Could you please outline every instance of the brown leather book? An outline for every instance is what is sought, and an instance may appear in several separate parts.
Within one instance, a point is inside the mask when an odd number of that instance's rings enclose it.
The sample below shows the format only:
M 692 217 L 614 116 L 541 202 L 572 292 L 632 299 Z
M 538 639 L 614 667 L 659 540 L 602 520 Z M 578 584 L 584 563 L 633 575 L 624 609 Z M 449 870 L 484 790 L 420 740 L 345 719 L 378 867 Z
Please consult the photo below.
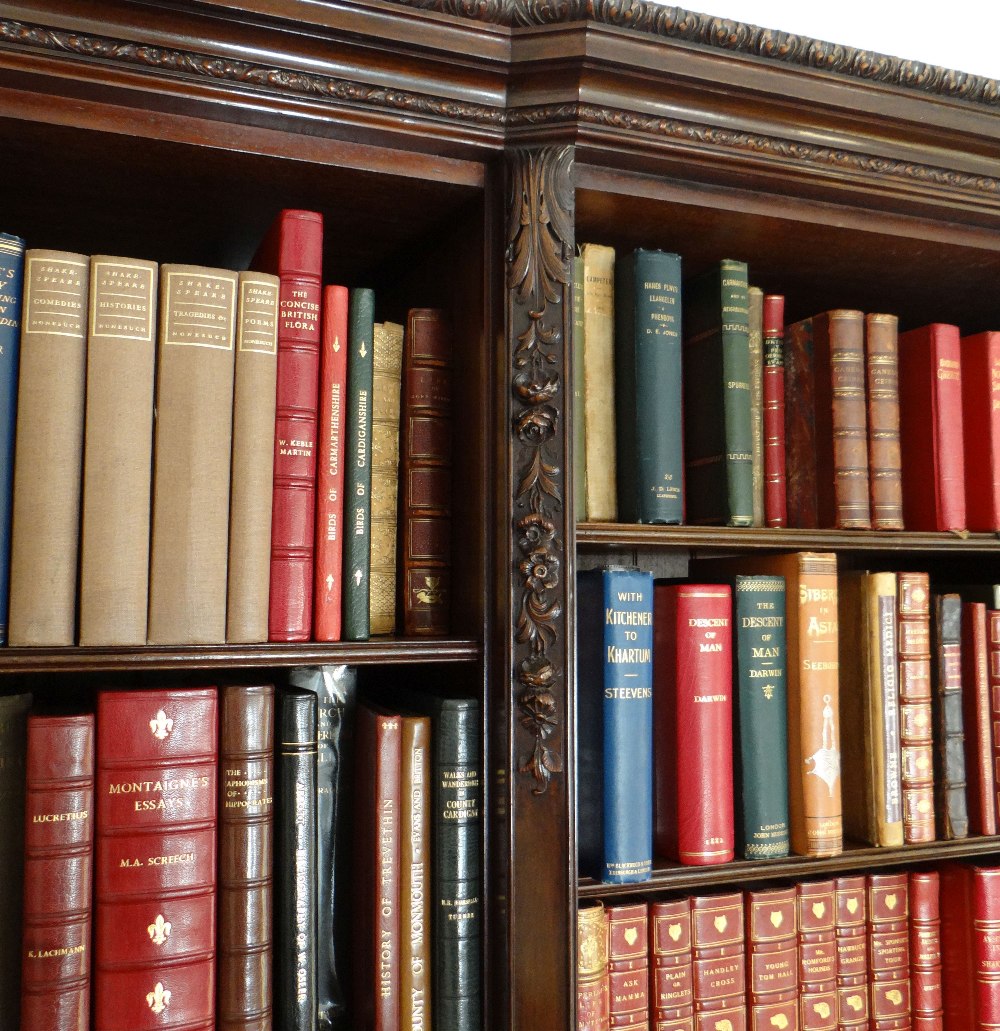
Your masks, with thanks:
M 904 839 L 907 844 L 935 841 L 935 830 L 930 633 L 930 594 L 928 574 L 899 572 L 898 577 L 898 635 L 901 749 L 901 765 Z
M 87 353 L 86 401 L 80 555 L 79 644 L 87 646 L 133 646 L 146 644 L 148 601 L 151 474 L 158 265 L 154 262 L 100 255 L 91 257 Z
M 747 987 L 748 1023 L 751 1028 L 794 1028 L 797 1022 L 798 1004 L 798 949 L 795 887 L 746 892 Z
M 913 1031 L 943 1031 L 943 1000 L 940 901 L 940 876 L 936 870 L 922 870 L 909 873 L 910 927 L 911 1001 Z
M 609 1031 L 609 999 L 608 958 L 609 938 L 607 913 L 602 903 L 597 902 L 580 906 L 577 916 L 577 984 L 576 1025 L 577 1031 Z
M 257 1031 L 270 1026 L 272 1007 L 273 794 L 274 687 L 268 685 L 226 685 L 220 693 L 220 765 L 218 895 L 218 977 L 216 1018 L 218 1031 Z
M 868 875 L 869 966 L 871 993 L 871 1031 L 894 1031 L 910 1028 L 910 967 L 908 899 L 908 874 L 904 872 Z
M 609 1028 L 632 1028 L 649 1031 L 649 1007 L 648 908 L 645 902 L 608 906 L 609 933 Z
M 226 640 L 230 643 L 254 643 L 268 640 L 268 615 L 277 356 L 278 277 L 263 273 L 240 271 L 235 344 L 235 356 L 226 622 Z
M 24 900 L 21 963 L 22 974 L 21 1031 L 88 1031 L 90 1009 L 91 917 L 94 834 L 94 770 L 95 724 L 93 713 L 77 715 L 32 715 L 28 717 L 24 838 Z
M 12 528 L 8 643 L 13 646 L 67 646 L 75 643 L 77 573 L 86 379 L 86 337 L 90 259 L 84 255 L 50 250 L 28 250 L 25 255 L 24 292 L 19 363 Z
M 238 280 L 236 272 L 185 265 L 164 265 L 161 270 L 160 330 L 157 359 L 157 417 L 155 442 L 148 643 L 155 644 L 223 643 L 226 638 L 226 610 L 235 328 Z
M 864 875 L 837 878 L 835 882 L 836 902 L 836 971 L 838 1006 L 838 1031 L 867 1031 L 869 1020 L 867 909 L 866 883 Z
M 652 1031 L 693 1031 L 694 1009 L 692 941 L 691 936 L 691 910 L 689 898 L 650 903 L 649 916 L 649 947 L 651 970 L 651 1017 Z
M 836 918 L 835 882 L 831 880 L 800 882 L 797 886 L 799 945 L 799 998 L 801 1031 L 835 1031 L 838 1019 Z
M 734 1031 L 742 1031 L 746 1027 L 744 905 L 742 893 L 702 896 L 691 898 L 692 944 L 695 1027 L 718 1027 L 728 1021 Z
M 995 793 L 996 777 L 993 762 L 990 689 L 988 669 L 986 605 L 978 602 L 963 602 L 962 607 L 962 637 L 961 652 L 965 758 L 969 828 L 973 834 L 993 835 L 997 832 Z
M 898 369 L 898 318 L 890 314 L 868 314 L 865 318 L 865 350 L 867 393 L 869 471 L 872 528 L 878 530 L 903 530 L 903 522 Z
M 448 634 L 451 587 L 452 395 L 452 334 L 447 315 L 438 309 L 412 309 L 408 314 L 405 333 L 400 428 L 400 568 L 399 591 L 403 633 L 408 636 L 438 636 Z

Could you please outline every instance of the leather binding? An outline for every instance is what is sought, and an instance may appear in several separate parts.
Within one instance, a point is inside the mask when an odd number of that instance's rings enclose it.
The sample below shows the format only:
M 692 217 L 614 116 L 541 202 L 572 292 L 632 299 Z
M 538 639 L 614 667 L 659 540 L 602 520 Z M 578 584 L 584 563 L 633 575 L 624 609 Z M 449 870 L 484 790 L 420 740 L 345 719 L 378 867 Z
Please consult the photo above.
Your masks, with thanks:
M 868 1031 L 869 1019 L 867 907 L 865 875 L 838 877 L 835 882 L 836 916 L 836 975 L 838 1006 L 838 1031 Z
M 800 882 L 797 886 L 797 910 L 799 937 L 799 999 L 801 1031 L 836 1031 L 838 1020 L 836 914 L 835 882 L 831 880 Z
M 15 446 L 8 643 L 17 646 L 67 646 L 75 644 L 77 572 L 84 421 L 89 256 L 58 251 L 28 250 L 25 256 L 24 289 L 17 396 L 17 426 Z
M 236 327 L 233 402 L 232 457 L 226 622 L 226 640 L 230 643 L 254 643 L 267 641 L 270 564 L 270 545 L 273 493 L 274 434 L 276 392 L 279 279 L 265 273 L 239 272 L 239 299 Z
M 764 446 L 763 403 L 763 292 L 759 287 L 749 286 L 748 291 L 748 307 L 750 370 L 752 481 L 753 487 L 753 526 L 764 526 L 764 475 L 763 452 Z
M 151 474 L 158 267 L 154 262 L 95 254 L 91 259 L 89 287 L 85 428 L 80 552 L 79 643 L 85 646 L 137 646 L 146 644 L 147 632 L 151 498 Z
M 651 902 L 649 909 L 651 996 L 651 1031 L 694 1031 L 694 1005 L 693 962 L 691 928 L 691 905 L 688 897 L 672 900 Z
M 100 691 L 97 704 L 97 815 L 94 892 L 93 1031 L 144 1031 L 165 1028 L 206 1031 L 215 1027 L 216 985 L 217 767 L 218 721 L 216 688 Z
M 278 343 L 269 608 L 269 641 L 304 641 L 310 639 L 312 610 L 317 422 L 323 240 L 323 219 L 320 213 L 286 208 L 277 215 L 251 263 L 252 269 L 280 277 Z
M 762 317 L 763 330 L 763 413 L 764 447 L 763 455 L 765 484 L 764 503 L 765 524 L 769 527 L 783 527 L 787 525 L 786 475 L 784 317 L 784 295 L 768 294 L 764 296 Z
M 311 691 L 317 695 L 317 769 L 316 792 L 317 848 L 316 877 L 317 935 L 316 943 L 317 1017 L 316 1031 L 348 1031 L 346 992 L 350 979 L 349 944 L 351 931 L 349 919 L 352 893 L 349 845 L 351 834 L 350 812 L 354 762 L 353 745 L 357 688 L 357 671 L 343 664 L 291 669 L 289 679 L 292 686 Z
M 897 579 L 894 573 L 843 572 L 838 581 L 839 626 L 846 632 L 840 635 L 839 691 L 841 720 L 853 733 L 843 735 L 842 779 L 844 832 L 849 839 L 878 846 L 899 847 L 904 841 L 903 789 L 901 779 L 900 703 L 896 611 Z
M 584 352 L 583 356 L 586 477 L 586 518 L 591 521 L 613 521 L 617 520 L 614 337 L 614 284 L 615 252 L 613 248 L 595 244 L 585 244 L 580 248 L 584 267 Z
M 898 577 L 898 633 L 902 790 L 904 839 L 907 844 L 933 841 L 936 835 L 934 805 L 930 631 L 930 594 L 928 573 L 899 572 Z
M 609 945 L 608 916 L 602 903 L 596 902 L 586 905 L 581 905 L 577 914 L 577 990 L 576 1023 L 577 1031 L 609 1031 Z
M 898 320 L 895 315 L 878 313 L 865 315 L 865 353 L 868 406 L 868 445 L 872 528 L 876 530 L 900 530 L 904 528 L 903 517 L 898 360 Z
M 734 697 L 737 709 L 736 729 L 737 757 L 734 774 L 742 817 L 737 822 L 736 829 L 742 855 L 749 860 L 787 856 L 789 847 L 787 744 L 787 652 L 785 632 L 786 607 L 785 582 L 780 576 L 736 576 L 734 585 L 735 629 Z
M 987 1031 L 1000 1025 L 1000 868 L 986 868 L 972 867 L 972 912 L 973 946 L 976 1028 Z
M 290 686 L 278 692 L 276 727 L 275 859 L 274 870 L 274 1024 L 284 1031 L 314 1031 L 317 1007 L 316 978 L 317 909 L 315 896 L 317 839 L 316 806 L 317 762 L 317 699 L 314 693 Z
M 386 321 L 375 325 L 373 333 L 373 383 L 372 394 L 370 563 L 369 586 L 369 617 L 371 634 L 390 634 L 395 631 L 396 599 L 397 500 L 399 468 L 400 391 L 403 347 L 403 325 Z
M 745 996 L 746 968 L 743 895 L 738 893 L 701 896 L 691 898 L 692 954 L 695 1024 L 696 1028 L 716 1028 L 728 1021 L 734 1031 L 744 1031 L 748 1027 Z
M 973 886 L 976 872 L 972 866 L 950 861 L 939 866 L 941 895 L 948 901 L 941 909 L 941 938 L 944 1025 L 946 1029 L 975 1027 L 976 991 L 974 972 L 975 962 L 973 951 Z
M 579 777 L 578 790 L 579 821 L 578 844 L 581 870 L 608 884 L 645 881 L 651 876 L 653 848 L 653 635 L 653 584 L 651 575 L 633 569 L 582 570 L 577 576 L 578 680 L 577 692 Z
M 608 908 L 609 934 L 609 1028 L 634 1028 L 649 1031 L 649 955 L 648 908 L 645 902 L 611 906 Z
M 908 885 L 908 874 L 904 872 L 868 875 L 868 916 L 869 924 L 871 1007 L 871 1031 L 892 1031 L 910 1028 L 910 975 Z
M 582 257 L 576 256 L 573 261 L 572 296 L 573 313 L 572 334 L 572 405 L 571 414 L 573 449 L 573 507 L 575 522 L 585 522 L 587 517 L 586 442 L 585 424 L 584 371 L 585 336 L 584 297 L 584 263 Z
M 684 481 L 682 431 L 681 326 L 681 256 L 660 251 L 638 249 L 618 259 L 615 268 L 615 311 L 614 369 L 617 456 L 616 460 L 618 519 L 628 523 L 680 524 L 684 517 Z
M 933 620 L 934 636 L 934 660 L 932 671 L 935 760 L 935 795 L 936 813 L 941 838 L 948 840 L 964 838 L 968 834 L 961 647 L 961 596 L 951 593 L 934 596 Z
M 314 566 L 313 636 L 318 641 L 337 641 L 341 638 L 345 493 L 345 464 L 348 458 L 345 446 L 348 338 L 348 291 L 345 286 L 328 286 L 323 289 L 318 422 L 318 450 L 316 497 L 316 536 Z
M 161 269 L 160 328 L 157 359 L 156 414 L 148 640 L 151 644 L 217 644 L 226 640 L 227 565 L 232 449 L 232 414 L 235 356 L 235 325 L 239 278 L 235 272 L 187 265 L 164 265 Z
M 691 523 L 749 526 L 753 523 L 752 455 L 747 268 L 745 263 L 724 258 L 717 266 L 685 286 L 683 344 L 685 479 L 687 520 Z
M 813 322 L 812 318 L 799 321 L 787 327 L 784 343 L 784 379 L 786 510 L 787 526 L 794 528 L 815 528 L 819 526 L 816 462 L 817 443 L 815 385 L 813 370 Z
M 656 853 L 692 865 L 722 864 L 734 858 L 732 719 L 732 605 L 729 585 L 657 583 L 655 588 L 653 681 L 654 755 L 654 845 Z
M 940 903 L 940 875 L 934 870 L 909 872 L 911 989 L 912 1031 L 943 1031 L 942 970 Z
M 66 716 L 32 715 L 28 717 L 24 838 L 24 905 L 23 909 L 21 1031 L 86 1031 L 89 1026 L 94 805 L 94 715 L 89 714 Z
M 798 949 L 795 887 L 746 892 L 747 987 L 748 1023 L 751 1028 L 793 1028 L 797 1025 L 798 995 Z
M 964 450 L 961 357 L 959 330 L 955 325 L 935 323 L 899 335 L 899 384 L 904 523 L 908 530 L 947 531 L 966 529 Z
M 0 389 L 0 645 L 7 642 L 13 476 L 16 429 L 17 398 L 25 254 L 25 240 L 12 234 L 0 233 L 0 320 Z
M 344 640 L 367 640 L 370 634 L 370 579 L 371 545 L 372 409 L 374 326 L 374 293 L 369 289 L 355 288 L 349 294 L 349 340 L 346 425 L 346 498 L 350 498 L 350 507 L 345 509 L 345 531 L 343 549 L 343 593 L 342 636 Z
M 1000 813 L 1000 771 L 1000 718 L 1000 611 L 987 609 L 987 638 L 989 691 L 991 710 L 991 732 L 994 778 L 994 789 L 998 812 Z M 997 822 L 1000 823 L 1000 814 Z
M 274 824 L 273 773 L 274 687 L 270 685 L 226 685 L 220 692 L 220 748 L 218 958 L 217 1031 L 266 1031 L 272 1020 L 272 943 Z
M 964 437 L 965 493 L 967 528 L 974 531 L 991 532 L 1000 530 L 1000 332 L 989 331 L 961 338 L 962 385 L 962 418 L 969 431 Z
M 408 312 L 404 344 L 402 407 L 400 422 L 400 603 L 402 628 L 405 636 L 443 636 L 449 632 L 452 569 L 451 546 L 452 442 L 452 332 L 447 315 L 439 309 L 417 309 Z
M 991 715 L 992 711 L 989 687 L 986 608 L 983 603 L 965 601 L 962 605 L 962 640 L 961 651 L 964 736 L 969 828 L 972 833 L 991 835 L 997 832 Z

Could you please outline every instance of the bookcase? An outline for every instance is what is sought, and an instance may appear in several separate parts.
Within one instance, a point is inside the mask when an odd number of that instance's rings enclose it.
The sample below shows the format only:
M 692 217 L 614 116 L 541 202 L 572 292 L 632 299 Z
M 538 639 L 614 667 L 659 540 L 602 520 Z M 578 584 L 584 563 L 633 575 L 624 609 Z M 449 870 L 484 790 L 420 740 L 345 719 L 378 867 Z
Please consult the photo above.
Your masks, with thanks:
M 37 246 L 241 268 L 282 206 L 320 210 L 327 220 L 324 280 L 376 288 L 380 317 L 401 320 L 409 304 L 448 308 L 456 326 L 455 490 L 452 498 L 454 587 L 452 635 L 442 640 L 375 639 L 364 643 L 117 649 L 2 649 L 0 677 L 58 701 L 93 683 L 180 677 L 207 684 L 235 669 L 279 671 L 320 661 L 356 664 L 363 679 L 403 683 L 417 676 L 479 695 L 485 703 L 486 1027 L 569 1028 L 575 1020 L 575 913 L 579 901 L 635 892 L 578 879 L 575 850 L 574 570 L 612 560 L 683 576 L 691 556 L 806 549 L 833 551 L 858 568 L 898 568 L 901 560 L 959 581 L 1000 569 L 1000 544 L 994 536 L 577 524 L 572 508 L 570 264 L 576 241 L 677 250 L 689 275 L 726 256 L 748 260 L 755 283 L 788 296 L 787 322 L 834 306 L 900 313 L 901 329 L 944 320 L 973 333 L 1000 323 L 1000 187 L 995 158 L 1000 140 L 1000 83 L 652 4 L 532 0 L 266 0 L 243 6 L 225 0 L 111 1 L 17 0 L 0 11 L 0 162 L 4 227 Z M 708 868 L 658 867 L 643 895 L 884 866 L 906 868 L 947 856 L 1000 854 L 999 841 L 972 837 L 963 842 Z

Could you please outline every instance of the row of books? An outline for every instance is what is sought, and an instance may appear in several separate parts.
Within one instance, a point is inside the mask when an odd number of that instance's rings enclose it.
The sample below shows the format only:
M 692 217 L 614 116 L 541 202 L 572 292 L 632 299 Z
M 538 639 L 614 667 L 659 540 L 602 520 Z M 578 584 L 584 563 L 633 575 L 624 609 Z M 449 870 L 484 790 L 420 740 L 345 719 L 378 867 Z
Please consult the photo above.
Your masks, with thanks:
M 298 669 L 284 688 L 266 684 L 98 691 L 95 711 L 66 715 L 33 710 L 30 694 L 0 696 L 0 802 L 7 829 L 0 843 L 0 954 L 0 1025 L 6 1030 L 42 1031 L 133 1031 L 164 1026 L 196 1029 L 277 1026 L 293 1031 L 331 1031 L 349 1028 L 426 1028 L 437 1024 L 465 1031 L 481 1027 L 481 799 L 478 703 L 410 691 L 385 708 L 358 694 L 355 671 L 344 666 Z
M 21 646 L 117 646 L 356 640 L 401 629 L 411 635 L 447 633 L 450 559 L 450 331 L 441 310 L 412 309 L 405 325 L 375 321 L 373 291 L 322 285 L 323 222 L 320 213 L 288 210 L 279 214 L 247 272 L 37 249 L 10 235 L 0 235 L 1 304 L 9 315 L 0 326 L 0 378 L 4 415 L 0 431 L 0 639 Z
M 1000 919 L 1000 869 L 954 863 L 922 871 L 858 874 L 749 891 L 607 905 L 582 905 L 578 912 L 577 1031 L 608 1031 L 617 1027 L 652 1031 L 709 1028 L 731 1031 L 770 1028 L 786 1031 L 891 1031 L 972 1031 L 993 1027 L 1000 1014 L 1000 980 L 996 973 Z
M 682 285 L 681 257 L 643 248 L 619 257 L 610 246 L 585 244 L 574 271 L 574 458 L 577 520 L 815 528 L 948 531 L 1000 529 L 1000 385 L 993 370 L 1000 367 L 1000 333 L 987 332 L 961 337 L 957 325 L 932 324 L 898 334 L 898 316 L 837 308 L 784 327 L 784 297 L 748 285 L 747 263 L 728 259 Z
M 653 580 L 651 573 L 626 569 L 589 570 L 578 573 L 578 836 L 581 872 L 609 883 L 641 882 L 651 877 L 654 856 L 694 866 L 789 855 L 832 856 L 842 852 L 844 840 L 884 847 L 996 834 L 1000 809 L 1000 612 L 993 588 L 990 602 L 967 600 L 952 590 L 933 591 L 928 573 L 839 571 L 833 554 L 793 554 L 691 563 L 693 581 Z

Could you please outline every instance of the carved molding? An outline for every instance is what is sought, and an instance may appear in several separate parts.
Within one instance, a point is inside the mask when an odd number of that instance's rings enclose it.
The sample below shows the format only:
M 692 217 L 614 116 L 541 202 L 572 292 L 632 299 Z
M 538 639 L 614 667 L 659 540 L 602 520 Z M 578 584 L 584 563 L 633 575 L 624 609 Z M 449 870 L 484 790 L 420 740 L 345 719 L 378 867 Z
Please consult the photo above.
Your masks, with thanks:
M 533 778 L 533 793 L 544 794 L 553 776 L 563 772 L 564 717 L 559 702 L 565 699 L 565 627 L 566 511 L 564 497 L 565 430 L 559 411 L 565 410 L 564 391 L 565 346 L 571 312 L 569 296 L 574 238 L 574 220 L 571 147 L 511 150 L 508 154 L 508 186 L 506 266 L 507 336 L 511 363 L 512 527 L 512 598 L 515 633 L 512 666 L 515 711 L 528 737 L 528 748 L 518 753 L 518 772 Z

